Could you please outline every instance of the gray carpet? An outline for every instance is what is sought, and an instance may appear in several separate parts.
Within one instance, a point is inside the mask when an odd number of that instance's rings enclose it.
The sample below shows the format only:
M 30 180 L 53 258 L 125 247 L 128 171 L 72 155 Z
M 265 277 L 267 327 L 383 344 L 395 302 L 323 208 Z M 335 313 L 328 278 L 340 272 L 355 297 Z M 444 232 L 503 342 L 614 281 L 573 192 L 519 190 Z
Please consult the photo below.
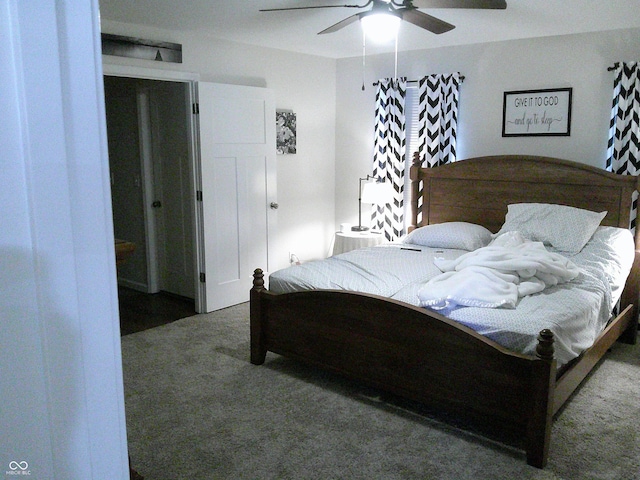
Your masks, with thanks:
M 198 315 L 122 338 L 122 346 L 129 447 L 133 467 L 148 480 L 271 479 L 564 479 L 640 479 L 640 346 L 616 345 L 554 422 L 549 463 L 544 471 L 528 466 L 522 451 L 453 426 L 417 406 L 270 353 L 263 367 L 249 364 L 249 312 L 248 303 L 206 315 Z

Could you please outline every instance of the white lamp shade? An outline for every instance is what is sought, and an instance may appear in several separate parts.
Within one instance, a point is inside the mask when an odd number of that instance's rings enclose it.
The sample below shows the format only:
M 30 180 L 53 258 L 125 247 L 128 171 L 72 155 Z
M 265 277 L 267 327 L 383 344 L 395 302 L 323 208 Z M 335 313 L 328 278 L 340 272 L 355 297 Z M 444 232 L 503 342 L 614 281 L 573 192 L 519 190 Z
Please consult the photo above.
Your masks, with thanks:
M 370 182 L 364 184 L 361 195 L 361 202 L 368 204 L 385 204 L 390 203 L 393 197 L 393 189 L 389 183 L 381 182 Z
M 397 35 L 401 21 L 400 17 L 389 13 L 373 13 L 361 17 L 361 24 L 364 32 L 367 37 L 374 42 L 379 43 L 384 43 L 389 42 L 395 39 Z

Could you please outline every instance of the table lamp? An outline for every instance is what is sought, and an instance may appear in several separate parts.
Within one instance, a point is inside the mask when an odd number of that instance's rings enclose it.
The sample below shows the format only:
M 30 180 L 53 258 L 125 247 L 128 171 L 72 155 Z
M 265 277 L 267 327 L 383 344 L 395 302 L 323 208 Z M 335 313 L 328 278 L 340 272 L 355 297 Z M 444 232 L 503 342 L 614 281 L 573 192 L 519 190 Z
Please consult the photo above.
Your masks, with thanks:
M 359 204 L 359 222 L 357 226 L 353 226 L 351 230 L 361 232 L 369 230 L 369 227 L 362 226 L 362 205 L 363 203 L 380 205 L 390 203 L 393 196 L 393 190 L 390 184 L 383 181 L 366 182 L 363 187 L 363 182 L 374 178 L 368 174 L 365 178 L 359 178 L 359 196 L 358 200 Z

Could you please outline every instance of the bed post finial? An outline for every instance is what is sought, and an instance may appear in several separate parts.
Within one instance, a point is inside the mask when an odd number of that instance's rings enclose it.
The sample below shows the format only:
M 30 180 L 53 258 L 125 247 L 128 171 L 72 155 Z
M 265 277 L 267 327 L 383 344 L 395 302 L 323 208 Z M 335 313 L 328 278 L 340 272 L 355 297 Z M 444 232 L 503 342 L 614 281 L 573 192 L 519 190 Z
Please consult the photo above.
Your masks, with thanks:
M 415 151 L 413 157 L 412 161 L 412 165 L 418 166 L 419 167 L 421 166 L 420 151 Z
M 536 356 L 542 360 L 550 362 L 554 359 L 554 335 L 552 331 L 548 329 L 544 329 L 539 333 L 538 340 L 538 344 L 536 348 Z
M 264 289 L 264 274 L 262 269 L 258 268 L 254 270 L 253 279 L 253 288 L 260 290 Z
M 420 159 L 420 152 L 415 150 L 413 157 L 413 162 L 410 168 L 410 189 L 411 193 L 410 210 L 410 217 L 409 224 L 407 227 L 407 232 L 410 232 L 418 226 L 419 207 L 418 206 L 419 201 L 418 198 L 420 194 L 420 166 L 421 168 Z

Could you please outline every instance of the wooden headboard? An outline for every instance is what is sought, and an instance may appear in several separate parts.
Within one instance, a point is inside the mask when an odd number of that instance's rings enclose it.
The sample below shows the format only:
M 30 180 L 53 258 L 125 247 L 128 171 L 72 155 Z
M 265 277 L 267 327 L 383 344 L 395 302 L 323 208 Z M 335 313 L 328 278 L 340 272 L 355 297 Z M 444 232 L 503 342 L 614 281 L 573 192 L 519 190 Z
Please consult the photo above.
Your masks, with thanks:
M 419 226 L 450 221 L 464 221 L 482 225 L 496 233 L 504 222 L 508 204 L 528 202 L 561 204 L 599 212 L 608 211 L 602 225 L 628 228 L 632 201 L 632 193 L 638 189 L 638 177 L 614 174 L 601 169 L 570 161 L 547 157 L 522 155 L 503 155 L 472 158 L 434 168 L 422 168 L 415 164 L 411 168 L 412 213 L 410 230 Z

